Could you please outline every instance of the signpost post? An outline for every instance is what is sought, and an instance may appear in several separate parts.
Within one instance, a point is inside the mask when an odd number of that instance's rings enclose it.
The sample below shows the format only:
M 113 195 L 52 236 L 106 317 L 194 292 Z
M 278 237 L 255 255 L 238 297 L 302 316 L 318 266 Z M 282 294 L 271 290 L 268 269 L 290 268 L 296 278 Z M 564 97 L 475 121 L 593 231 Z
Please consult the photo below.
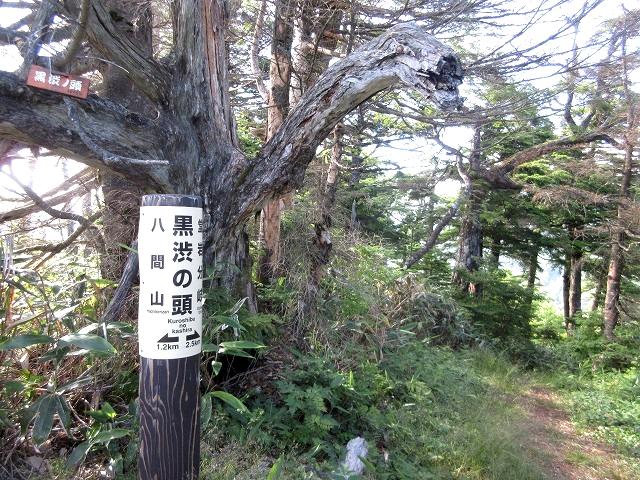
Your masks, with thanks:
M 200 197 L 183 195 L 143 195 L 140 218 L 138 248 L 140 273 L 139 317 L 140 389 L 140 431 L 139 480 L 194 480 L 198 478 L 200 454 L 200 413 L 199 370 L 202 341 L 202 280 L 204 275 L 202 233 L 202 201 Z

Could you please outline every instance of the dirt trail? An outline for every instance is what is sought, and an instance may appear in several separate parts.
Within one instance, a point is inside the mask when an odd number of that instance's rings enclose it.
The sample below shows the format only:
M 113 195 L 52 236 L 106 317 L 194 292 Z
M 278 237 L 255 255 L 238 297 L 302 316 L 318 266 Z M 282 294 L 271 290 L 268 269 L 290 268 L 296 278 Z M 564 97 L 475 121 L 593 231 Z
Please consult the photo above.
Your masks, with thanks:
M 539 454 L 539 460 L 549 479 L 558 480 L 630 480 L 639 478 L 630 472 L 623 459 L 617 455 L 613 449 L 578 433 L 566 412 L 559 407 L 557 399 L 551 390 L 540 387 L 532 387 L 521 397 L 519 403 L 526 413 L 526 419 L 522 426 L 530 433 L 530 443 Z

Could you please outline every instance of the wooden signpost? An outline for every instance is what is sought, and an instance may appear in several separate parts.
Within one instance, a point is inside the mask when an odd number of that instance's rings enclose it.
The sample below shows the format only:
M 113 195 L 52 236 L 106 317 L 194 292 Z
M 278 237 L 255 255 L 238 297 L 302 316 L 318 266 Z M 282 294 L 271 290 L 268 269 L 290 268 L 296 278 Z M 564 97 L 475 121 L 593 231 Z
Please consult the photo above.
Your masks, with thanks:
M 202 199 L 196 196 L 155 194 L 143 196 L 139 227 L 138 246 L 140 273 L 139 316 L 139 352 L 141 357 L 139 398 L 140 402 L 140 431 L 139 480 L 196 480 L 199 474 L 200 448 L 200 412 L 199 371 L 202 340 L 202 280 L 204 276 L 202 234 Z
M 26 83 L 30 86 L 41 89 L 55 92 L 84 99 L 88 96 L 90 81 L 84 77 L 71 75 L 62 73 L 56 73 L 37 65 L 31 65 L 27 77 Z

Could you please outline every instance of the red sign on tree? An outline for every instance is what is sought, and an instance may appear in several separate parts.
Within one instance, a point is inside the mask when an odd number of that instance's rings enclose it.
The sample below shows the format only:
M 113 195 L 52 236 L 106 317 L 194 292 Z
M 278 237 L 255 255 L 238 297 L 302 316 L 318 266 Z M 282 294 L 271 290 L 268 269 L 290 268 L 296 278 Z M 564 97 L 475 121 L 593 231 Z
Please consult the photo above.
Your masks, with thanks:
M 89 86 L 89 80 L 84 77 L 52 72 L 42 67 L 36 65 L 32 65 L 29 70 L 26 83 L 30 86 L 84 99 L 88 96 Z

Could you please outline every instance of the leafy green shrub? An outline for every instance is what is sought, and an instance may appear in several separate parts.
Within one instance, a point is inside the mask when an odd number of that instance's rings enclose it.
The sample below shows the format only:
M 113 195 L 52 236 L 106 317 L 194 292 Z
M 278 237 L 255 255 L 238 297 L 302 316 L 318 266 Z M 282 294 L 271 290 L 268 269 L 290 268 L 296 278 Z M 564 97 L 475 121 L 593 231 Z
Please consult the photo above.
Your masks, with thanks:
M 428 290 L 410 274 L 397 280 L 390 294 L 390 316 L 399 330 L 413 332 L 419 340 L 427 339 L 431 345 L 447 345 L 453 347 L 468 346 L 479 342 L 480 338 L 472 326 L 466 313 L 451 299 Z
M 595 374 L 592 378 L 583 378 L 573 384 L 574 389 L 569 395 L 572 417 L 580 425 L 589 429 L 598 439 L 607 441 L 623 451 L 636 457 L 640 457 L 640 404 L 637 399 L 640 395 L 640 371 L 635 367 L 623 373 L 604 372 Z
M 512 413 L 505 417 L 506 405 L 499 401 L 484 377 L 492 375 L 491 384 L 512 385 L 514 375 L 520 374 L 520 370 L 489 351 L 456 351 L 426 345 L 414 338 L 401 345 L 385 349 L 382 362 L 363 361 L 360 365 L 343 367 L 342 356 L 326 357 L 310 354 L 295 354 L 295 360 L 271 394 L 255 391 L 247 401 L 251 412 L 241 415 L 219 406 L 214 413 L 214 423 L 220 431 L 230 432 L 243 444 L 267 453 L 272 458 L 277 458 L 284 449 L 287 457 L 296 458 L 283 465 L 284 478 L 318 478 L 313 472 L 322 472 L 328 478 L 341 478 L 339 467 L 347 441 L 356 436 L 364 437 L 369 445 L 365 478 L 395 480 L 419 478 L 452 478 L 455 472 L 470 472 L 465 478 L 507 478 L 507 472 L 523 479 L 540 479 L 522 450 L 525 434 L 511 424 Z M 351 351 L 343 351 L 345 358 L 355 354 Z
M 390 381 L 378 369 L 366 363 L 360 370 L 343 373 L 336 370 L 335 365 L 323 358 L 297 354 L 295 368 L 284 373 L 284 379 L 276 382 L 275 398 L 259 397 L 252 403 L 253 417 L 246 420 L 246 425 L 252 432 L 263 431 L 259 439 L 267 445 L 296 445 L 313 454 L 335 459 L 348 440 L 375 426 L 380 418 L 375 406 L 391 387 Z
M 532 303 L 534 299 L 534 293 L 522 284 L 522 279 L 513 275 L 508 271 L 500 269 L 483 270 L 477 272 L 464 274 L 469 281 L 481 285 L 481 292 L 479 296 L 459 296 L 457 299 L 460 305 L 469 312 L 473 325 L 482 333 L 491 338 L 503 339 L 508 337 L 513 338 L 529 338 L 531 333 L 530 322 L 532 314 Z
M 597 312 L 581 313 L 576 319 L 576 326 L 572 335 L 567 335 L 562 326 L 562 317 L 543 307 L 536 314 L 533 331 L 536 344 L 551 352 L 550 365 L 555 366 L 560 366 L 574 372 L 581 370 L 588 372 L 611 371 L 624 371 L 639 365 L 640 338 L 637 325 L 632 322 L 620 325 L 616 330 L 617 338 L 615 342 L 609 342 L 603 337 L 601 313 Z M 553 331 L 554 335 L 541 335 L 539 331 Z

